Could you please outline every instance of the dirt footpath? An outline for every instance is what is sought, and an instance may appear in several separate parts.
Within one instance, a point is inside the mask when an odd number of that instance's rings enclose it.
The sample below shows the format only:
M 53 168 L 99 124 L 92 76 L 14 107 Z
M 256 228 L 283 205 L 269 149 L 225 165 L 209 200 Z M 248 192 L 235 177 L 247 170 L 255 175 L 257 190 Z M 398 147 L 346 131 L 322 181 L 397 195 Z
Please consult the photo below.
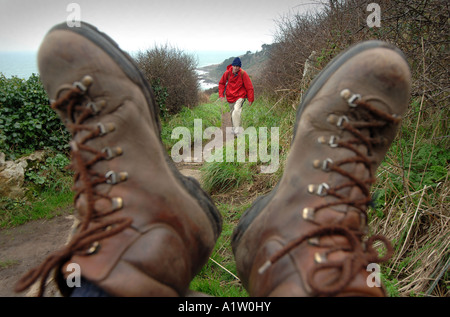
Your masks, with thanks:
M 38 265 L 52 252 L 63 246 L 66 242 L 71 228 L 74 222 L 74 218 L 67 209 L 64 214 L 49 220 L 35 220 L 14 228 L 0 230 L 0 297 L 20 297 L 27 296 L 30 290 L 18 294 L 14 292 L 14 287 L 19 278 L 30 269 Z M 49 289 L 46 295 L 56 295 L 54 290 Z

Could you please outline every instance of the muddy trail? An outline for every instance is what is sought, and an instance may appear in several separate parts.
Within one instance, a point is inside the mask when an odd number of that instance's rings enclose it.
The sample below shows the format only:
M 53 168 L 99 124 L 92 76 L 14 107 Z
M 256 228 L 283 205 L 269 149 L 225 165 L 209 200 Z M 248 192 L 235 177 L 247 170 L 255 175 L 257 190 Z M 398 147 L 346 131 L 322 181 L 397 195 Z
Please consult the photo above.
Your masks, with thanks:
M 14 287 L 17 281 L 29 270 L 39 265 L 48 255 L 57 250 L 66 244 L 75 222 L 75 209 L 71 207 L 61 211 L 61 215 L 50 219 L 44 219 L 31 221 L 17 227 L 6 229 L 0 229 L 0 297 L 29 297 L 37 295 L 37 286 L 35 285 L 29 289 L 21 293 L 14 293 Z M 188 163 L 185 162 L 177 164 L 178 169 L 183 175 L 193 177 L 201 182 L 200 171 L 202 163 Z M 45 296 L 56 297 L 61 296 L 55 285 L 53 279 L 48 279 Z M 225 142 L 226 136 L 226 127 L 231 127 L 231 121 L 229 113 L 224 113 L 222 116 L 222 130 Z

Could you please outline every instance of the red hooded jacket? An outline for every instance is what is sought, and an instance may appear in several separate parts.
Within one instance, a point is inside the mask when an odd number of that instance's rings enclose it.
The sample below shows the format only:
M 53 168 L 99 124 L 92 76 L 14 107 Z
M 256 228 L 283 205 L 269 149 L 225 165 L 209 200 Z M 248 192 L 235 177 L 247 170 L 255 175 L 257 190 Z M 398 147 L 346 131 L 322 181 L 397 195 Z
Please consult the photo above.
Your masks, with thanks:
M 224 92 L 228 102 L 233 103 L 240 98 L 247 98 L 249 102 L 254 102 L 254 89 L 248 73 L 241 69 L 235 76 L 232 72 L 232 65 L 228 65 L 227 69 L 220 79 L 219 84 L 219 97 L 224 97 Z

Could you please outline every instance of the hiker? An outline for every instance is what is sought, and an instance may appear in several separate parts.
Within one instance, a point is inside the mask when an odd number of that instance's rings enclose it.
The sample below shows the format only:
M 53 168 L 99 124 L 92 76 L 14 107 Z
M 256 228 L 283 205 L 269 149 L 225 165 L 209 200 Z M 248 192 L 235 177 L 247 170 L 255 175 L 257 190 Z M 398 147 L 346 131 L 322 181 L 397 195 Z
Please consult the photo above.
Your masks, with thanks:
M 228 65 L 226 70 L 219 81 L 219 96 L 222 102 L 224 101 L 225 95 L 229 105 L 231 114 L 232 126 L 232 130 L 233 134 L 237 135 L 242 132 L 243 128 L 240 126 L 241 120 L 241 111 L 246 98 L 247 99 L 250 107 L 254 100 L 254 92 L 253 85 L 249 76 L 246 71 L 241 68 L 242 64 L 240 58 L 236 56 L 231 65 Z
M 40 266 L 31 270 L 18 281 L 15 291 L 23 291 L 39 279 L 42 295 L 49 274 L 55 269 L 55 278 L 62 294 L 68 296 L 193 296 L 188 287 L 191 281 L 207 262 L 222 229 L 222 217 L 210 197 L 195 179 L 183 176 L 169 159 L 160 139 L 160 124 L 151 88 L 130 56 L 119 49 L 118 44 L 86 22 L 75 28 L 63 23 L 50 30 L 39 49 L 38 62 L 42 82 L 56 111 L 72 135 L 70 143 L 75 195 L 75 205 L 80 223 L 68 244 L 48 257 Z M 274 296 L 386 296 L 384 288 L 368 286 L 368 265 L 385 261 L 393 254 L 392 246 L 384 236 L 378 235 L 365 239 L 368 229 L 366 210 L 371 202 L 370 187 L 375 181 L 375 172 L 392 143 L 409 102 L 411 82 L 410 70 L 403 54 L 392 45 L 379 41 L 368 41 L 353 46 L 335 58 L 315 79 L 303 97 L 297 113 L 292 142 L 281 179 L 270 193 L 257 199 L 242 216 L 233 232 L 231 242 L 239 278 L 251 297 Z M 81 287 L 70 287 L 67 282 L 74 264 L 79 265 L 82 278 Z M 381 258 L 376 250 L 380 243 L 387 247 Z

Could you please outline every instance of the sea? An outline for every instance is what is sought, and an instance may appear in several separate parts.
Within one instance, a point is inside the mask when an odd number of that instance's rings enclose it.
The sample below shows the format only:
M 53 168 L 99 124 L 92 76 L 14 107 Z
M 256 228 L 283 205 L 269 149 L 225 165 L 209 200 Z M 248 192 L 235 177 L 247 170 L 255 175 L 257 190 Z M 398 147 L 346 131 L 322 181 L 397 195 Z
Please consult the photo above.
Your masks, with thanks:
M 29 51 L 21 51 L 19 52 L 0 52 L 0 72 L 7 78 L 14 76 L 25 79 L 28 79 L 33 73 L 37 74 L 39 73 L 37 65 L 37 52 Z M 193 56 L 197 61 L 197 67 L 196 71 L 200 75 L 206 71 L 200 68 L 221 63 L 225 60 L 231 57 L 241 56 L 246 53 L 243 51 L 200 51 L 192 52 L 186 51 L 185 53 Z M 200 79 L 200 89 L 205 90 L 217 86 L 217 84 L 212 83 L 208 83 Z M 129 54 L 134 57 L 135 53 L 132 52 Z

